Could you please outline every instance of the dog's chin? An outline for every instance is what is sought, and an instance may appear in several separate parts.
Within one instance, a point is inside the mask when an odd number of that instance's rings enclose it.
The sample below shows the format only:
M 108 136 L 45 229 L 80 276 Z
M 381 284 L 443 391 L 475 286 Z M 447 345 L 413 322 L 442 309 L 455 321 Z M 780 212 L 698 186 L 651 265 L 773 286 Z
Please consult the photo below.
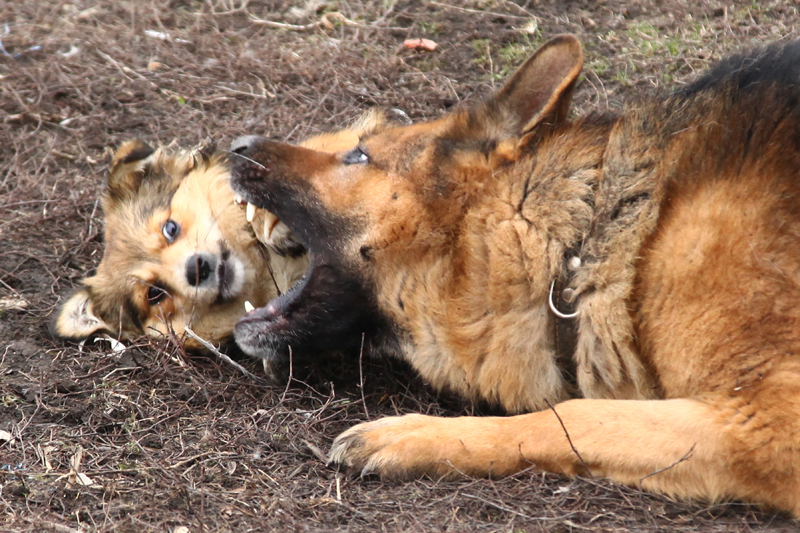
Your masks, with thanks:
M 290 289 L 271 301 L 264 307 L 255 309 L 246 313 L 237 323 L 234 329 L 234 337 L 237 344 L 243 352 L 252 357 L 264 359 L 269 362 L 285 362 L 291 355 L 291 339 L 299 337 L 294 330 L 298 325 L 293 323 L 288 314 L 288 304 L 296 300 L 310 274 L 308 273 L 302 279 L 297 281 Z
M 360 279 L 346 268 L 317 260 L 312 254 L 311 267 L 304 277 L 283 294 L 269 302 L 265 307 L 250 311 L 237 322 L 234 331 L 235 340 L 243 352 L 253 357 L 261 358 L 271 365 L 285 363 L 293 356 L 306 359 L 320 354 L 333 352 L 358 354 L 365 340 L 372 339 L 380 327 L 379 314 L 364 288 Z

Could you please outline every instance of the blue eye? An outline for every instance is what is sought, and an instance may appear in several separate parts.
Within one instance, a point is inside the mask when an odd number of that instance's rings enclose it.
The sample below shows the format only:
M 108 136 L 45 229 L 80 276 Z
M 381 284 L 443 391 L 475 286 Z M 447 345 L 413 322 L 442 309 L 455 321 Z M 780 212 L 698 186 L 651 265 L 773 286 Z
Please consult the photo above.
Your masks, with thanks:
M 358 164 L 363 164 L 368 163 L 370 159 L 366 152 L 360 148 L 357 147 L 349 152 L 344 156 L 342 160 L 343 164 L 347 165 Z
M 162 232 L 164 236 L 170 244 L 173 243 L 179 234 L 180 230 L 180 226 L 176 222 L 169 218 L 164 224 L 162 228 Z

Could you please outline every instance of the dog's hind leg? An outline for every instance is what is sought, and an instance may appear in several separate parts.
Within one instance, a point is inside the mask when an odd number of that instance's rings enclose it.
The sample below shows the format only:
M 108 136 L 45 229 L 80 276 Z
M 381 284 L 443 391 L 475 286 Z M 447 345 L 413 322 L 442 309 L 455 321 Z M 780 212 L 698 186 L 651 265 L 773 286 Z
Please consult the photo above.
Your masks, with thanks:
M 755 407 L 728 398 L 710 398 L 638 401 L 573 399 L 556 405 L 554 409 L 510 417 L 477 417 L 441 418 L 419 415 L 387 418 L 353 427 L 335 440 L 330 459 L 356 472 L 377 474 L 386 479 L 407 479 L 420 476 L 451 477 L 462 475 L 481 477 L 503 477 L 531 467 L 558 473 L 605 477 L 650 491 L 710 501 L 734 498 L 765 504 L 800 515 L 800 440 L 798 426 L 799 405 L 784 402 L 779 413 L 761 412 Z M 782 400 L 800 397 L 796 393 Z

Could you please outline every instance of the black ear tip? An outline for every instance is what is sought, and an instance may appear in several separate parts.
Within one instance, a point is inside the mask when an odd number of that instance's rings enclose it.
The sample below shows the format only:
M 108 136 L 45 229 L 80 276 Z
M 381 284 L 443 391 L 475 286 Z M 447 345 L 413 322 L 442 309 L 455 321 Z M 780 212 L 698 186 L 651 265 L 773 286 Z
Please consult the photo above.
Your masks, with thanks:
M 205 161 L 208 161 L 217 151 L 217 147 L 215 142 L 208 140 L 203 143 L 197 150 L 197 154 Z
M 139 139 L 137 139 L 124 143 L 119 149 L 118 154 L 122 156 L 117 159 L 117 164 L 129 164 L 146 158 L 153 154 L 155 150 L 147 144 Z

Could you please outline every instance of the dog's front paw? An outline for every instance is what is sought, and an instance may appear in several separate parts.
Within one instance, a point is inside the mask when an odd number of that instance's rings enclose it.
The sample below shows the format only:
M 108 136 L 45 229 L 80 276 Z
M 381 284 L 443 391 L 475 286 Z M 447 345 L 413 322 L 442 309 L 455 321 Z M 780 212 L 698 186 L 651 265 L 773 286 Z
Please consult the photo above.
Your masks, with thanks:
M 426 474 L 421 469 L 422 464 L 428 462 L 425 456 L 423 443 L 427 417 L 419 415 L 409 415 L 401 417 L 387 417 L 377 421 L 359 424 L 342 433 L 333 443 L 330 456 L 330 462 L 344 466 L 349 471 L 362 475 L 377 474 L 383 479 L 408 479 Z
M 385 480 L 406 480 L 426 476 L 437 479 L 468 476 L 481 477 L 491 477 L 507 475 L 520 469 L 517 458 L 506 449 L 509 443 L 500 437 L 501 432 L 495 431 L 498 419 L 464 417 L 447 419 L 420 415 L 407 415 L 400 417 L 390 417 L 354 426 L 336 438 L 331 448 L 330 462 L 344 466 L 348 471 L 363 475 L 376 474 Z

